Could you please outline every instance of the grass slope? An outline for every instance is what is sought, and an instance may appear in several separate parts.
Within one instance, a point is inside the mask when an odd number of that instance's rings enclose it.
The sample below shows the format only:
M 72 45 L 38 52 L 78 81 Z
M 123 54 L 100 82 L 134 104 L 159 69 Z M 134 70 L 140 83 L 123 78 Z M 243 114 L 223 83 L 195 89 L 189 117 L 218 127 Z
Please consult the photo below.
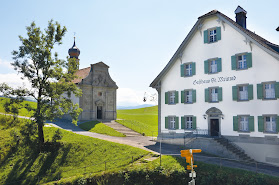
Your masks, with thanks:
M 121 137 L 125 137 L 125 135 L 104 124 L 98 121 L 88 121 L 90 122 L 86 122 L 79 125 L 80 128 L 87 131 L 103 134 L 113 136 Z
M 4 103 L 7 101 L 9 101 L 9 98 L 0 97 L 0 112 L 5 113 L 4 107 Z M 32 112 L 27 111 L 25 108 L 21 108 L 23 109 L 20 109 L 19 114 L 20 116 L 24 116 L 29 117 L 34 113 Z M 36 102 L 27 101 L 23 101 L 23 107 L 28 103 L 31 107 L 36 108 L 37 104 Z
M 39 153 L 37 150 L 36 143 L 23 143 L 23 137 L 20 133 L 24 127 L 24 123 L 19 123 L 14 126 L 2 123 L 0 127 L 0 135 L 2 139 L 0 142 L 1 153 L 0 168 L 0 184 L 8 184 L 12 182 L 19 181 L 17 184 L 36 184 L 37 182 L 42 183 L 86 173 L 90 173 L 123 167 L 131 163 L 132 159 L 138 159 L 148 154 L 148 152 L 137 148 L 80 135 L 64 130 L 60 130 L 63 138 L 57 142 L 51 142 L 58 128 L 50 127 L 45 127 L 44 131 L 46 142 L 44 152 Z M 13 131 L 18 133 L 20 140 L 18 144 L 13 141 L 13 137 L 8 132 Z
M 149 107 L 137 109 L 123 110 L 117 110 L 117 122 L 142 134 L 143 133 L 148 136 L 157 136 L 158 132 L 158 106 L 152 106 L 154 107 Z

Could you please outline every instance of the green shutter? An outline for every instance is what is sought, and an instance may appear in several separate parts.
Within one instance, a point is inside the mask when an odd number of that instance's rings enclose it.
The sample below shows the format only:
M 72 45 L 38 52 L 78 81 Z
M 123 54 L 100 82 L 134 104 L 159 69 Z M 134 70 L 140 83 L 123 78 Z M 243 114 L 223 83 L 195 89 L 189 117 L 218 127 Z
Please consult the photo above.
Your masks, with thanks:
M 217 60 L 217 72 L 221 72 L 222 70 L 222 60 L 223 59 L 219 58 Z
M 276 119 L 276 129 L 278 133 L 279 131 L 279 116 L 277 116 Z
M 261 84 L 257 84 L 257 98 L 259 99 L 263 99 L 263 85 Z
M 175 103 L 178 103 L 178 91 L 175 91 Z
M 181 118 L 181 129 L 185 129 L 185 117 L 183 115 Z
M 165 92 L 165 104 L 168 104 L 169 102 L 169 92 Z
M 249 121 L 248 119 L 249 127 L 249 131 L 254 131 L 254 116 L 249 116 Z
M 175 117 L 175 129 L 179 129 L 179 117 Z
M 221 40 L 221 27 L 217 27 L 216 30 L 217 40 Z
M 196 66 L 194 61 L 191 65 L 192 65 L 192 75 L 195 75 L 196 73 Z
M 247 53 L 246 56 L 247 68 L 251 68 L 252 66 L 252 53 Z
M 192 125 L 193 129 L 196 129 L 196 116 L 193 116 L 192 118 L 193 124 Z
M 275 85 L 275 97 L 278 98 L 279 98 L 279 82 L 276 82 Z
M 263 132 L 264 130 L 264 117 L 262 116 L 258 116 L 258 130 L 259 132 Z
M 196 90 L 192 90 L 192 102 L 195 103 L 196 101 Z
M 208 70 L 209 66 L 209 62 L 210 61 L 206 60 L 204 62 L 204 73 L 207 74 L 209 73 L 209 68 Z
M 233 129 L 234 131 L 238 131 L 238 116 L 233 116 Z
M 218 101 L 222 101 L 222 87 L 219 87 L 218 90 Z
M 185 75 L 185 64 L 181 64 L 180 66 L 181 70 L 181 77 L 184 77 Z
M 168 129 L 169 129 L 169 118 L 167 117 L 165 117 L 165 128 Z
M 248 99 L 251 100 L 253 99 L 253 85 L 251 84 L 252 85 L 248 85 Z
M 238 100 L 238 87 L 236 86 L 232 86 L 232 88 L 233 100 L 236 101 Z
M 209 89 L 207 87 L 205 90 L 205 102 L 209 102 Z
M 208 30 L 205 30 L 204 33 L 204 43 L 208 43 Z
M 236 65 L 237 67 L 236 62 L 236 56 L 234 55 L 232 56 L 231 57 L 231 66 L 232 70 L 236 70 Z
M 185 91 L 181 91 L 181 103 L 185 103 Z

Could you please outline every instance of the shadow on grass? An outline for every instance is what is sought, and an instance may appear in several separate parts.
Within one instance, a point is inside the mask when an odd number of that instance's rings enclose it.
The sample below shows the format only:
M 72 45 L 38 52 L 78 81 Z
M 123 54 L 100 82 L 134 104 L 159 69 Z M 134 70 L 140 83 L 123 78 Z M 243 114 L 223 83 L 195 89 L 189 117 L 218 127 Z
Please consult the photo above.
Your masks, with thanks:
M 97 121 L 88 121 L 90 122 L 86 122 L 79 125 L 79 129 L 80 128 L 86 131 L 89 131 L 93 128 L 99 123 L 101 122 Z
M 65 162 L 65 158 L 67 158 L 69 152 L 72 146 L 68 145 L 64 149 L 62 144 L 54 142 L 46 142 L 44 147 L 44 151 L 40 154 L 36 149 L 29 147 L 24 153 L 20 153 L 20 151 L 13 153 L 13 155 L 22 155 L 22 157 L 16 161 L 12 168 L 7 177 L 4 184 L 8 185 L 9 184 L 36 184 L 39 182 L 47 182 L 60 179 L 62 171 L 59 170 L 59 166 L 63 165 Z M 61 155 L 60 161 L 57 161 L 57 157 Z M 7 161 L 8 159 L 10 157 L 7 157 Z M 58 164 L 53 164 L 56 162 Z M 9 156 L 12 157 L 12 154 Z

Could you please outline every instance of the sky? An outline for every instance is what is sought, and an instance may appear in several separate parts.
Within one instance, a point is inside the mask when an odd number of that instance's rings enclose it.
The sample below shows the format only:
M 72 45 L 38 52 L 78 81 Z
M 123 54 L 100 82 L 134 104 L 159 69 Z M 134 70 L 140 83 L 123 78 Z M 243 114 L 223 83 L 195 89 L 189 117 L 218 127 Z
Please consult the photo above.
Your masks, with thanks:
M 58 52 L 59 58 L 64 59 L 68 56 L 68 50 L 73 44 L 74 32 L 76 37 L 76 46 L 80 49 L 81 53 L 79 57 L 80 61 L 80 68 L 84 68 L 101 61 L 110 66 L 109 73 L 118 86 L 117 95 L 117 106 L 134 106 L 144 104 L 156 104 L 156 101 L 149 101 L 157 91 L 148 86 L 164 68 L 198 19 L 198 17 L 212 10 L 216 9 L 235 21 L 235 16 L 234 12 L 238 5 L 244 8 L 247 12 L 247 28 L 252 31 L 273 43 L 279 44 L 279 32 L 275 31 L 279 24 L 278 0 L 232 0 L 228 1 L 220 0 L 198 0 L 194 1 L 184 0 L 84 0 L 80 1 L 68 0 L 49 0 L 45 1 L 31 0 L 12 0 L 1 2 L 0 11 L 1 20 L 0 37 L 0 83 L 5 82 L 13 86 L 18 86 L 24 83 L 28 88 L 28 82 L 20 79 L 19 75 L 13 69 L 9 64 L 13 61 L 11 52 L 18 49 L 21 44 L 18 37 L 20 35 L 26 38 L 26 27 L 33 21 L 43 29 L 47 27 L 48 22 L 52 19 L 67 27 L 67 32 L 62 41 L 64 43 L 54 48 Z M 147 97 L 148 102 L 143 102 L 144 93 Z

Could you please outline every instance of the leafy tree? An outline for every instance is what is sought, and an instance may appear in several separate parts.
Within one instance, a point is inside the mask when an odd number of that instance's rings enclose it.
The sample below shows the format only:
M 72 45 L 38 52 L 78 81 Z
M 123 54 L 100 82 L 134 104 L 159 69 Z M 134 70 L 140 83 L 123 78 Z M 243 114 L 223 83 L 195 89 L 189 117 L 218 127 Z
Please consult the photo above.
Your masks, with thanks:
M 38 135 L 40 150 L 44 142 L 43 125 L 46 120 L 52 120 L 67 113 L 71 115 L 73 119 L 73 123 L 77 124 L 78 116 L 82 110 L 77 104 L 73 104 L 70 98 L 71 94 L 77 96 L 81 96 L 82 92 L 72 81 L 76 76 L 73 74 L 77 71 L 78 61 L 75 59 L 68 59 L 67 62 L 64 60 L 58 59 L 58 54 L 53 52 L 54 46 L 62 44 L 62 39 L 66 32 L 66 28 L 61 26 L 58 22 L 54 23 L 52 19 L 48 24 L 47 28 L 43 32 L 33 21 L 31 25 L 26 27 L 27 33 L 27 38 L 19 36 L 22 45 L 20 46 L 18 50 L 12 52 L 14 62 L 12 64 L 15 70 L 31 83 L 31 89 L 24 89 L 24 92 L 21 91 L 21 96 L 31 96 L 37 100 L 37 106 L 34 110 L 34 114 L 33 116 L 37 124 L 38 130 Z

